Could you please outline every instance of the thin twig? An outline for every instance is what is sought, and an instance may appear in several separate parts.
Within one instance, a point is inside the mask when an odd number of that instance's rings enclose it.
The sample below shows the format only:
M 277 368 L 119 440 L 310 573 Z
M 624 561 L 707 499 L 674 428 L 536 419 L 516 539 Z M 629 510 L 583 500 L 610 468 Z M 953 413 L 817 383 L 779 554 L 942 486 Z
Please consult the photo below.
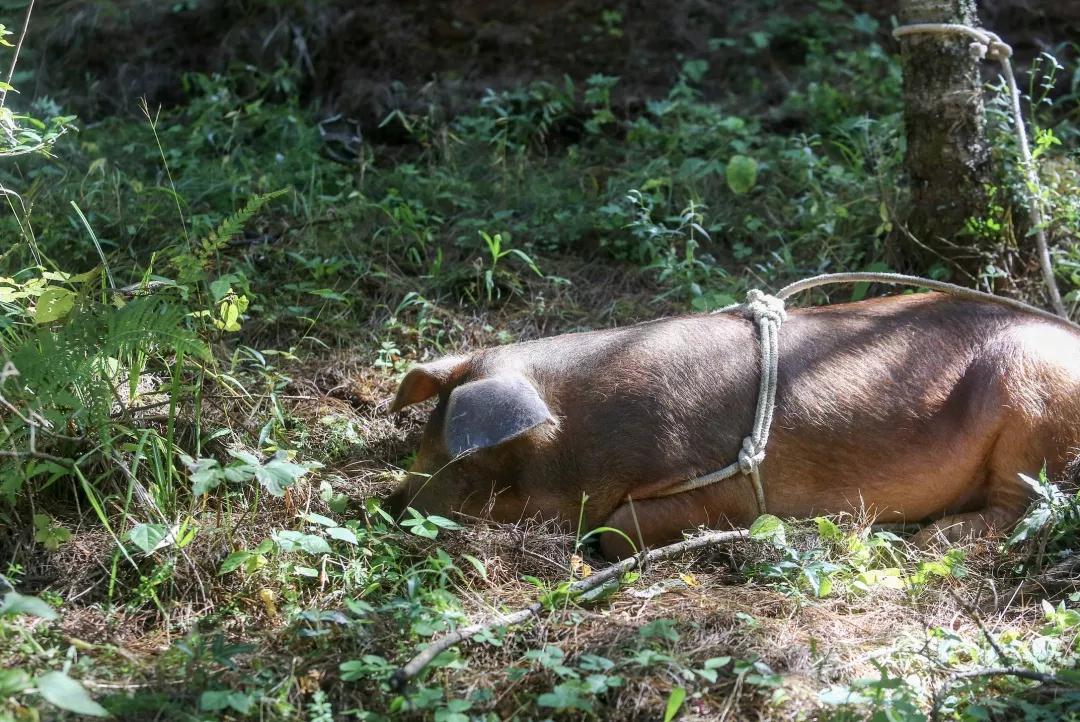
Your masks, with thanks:
M 47 460 L 59 464 L 67 466 L 71 466 L 75 463 L 69 458 L 61 457 L 35 450 L 31 451 L 22 451 L 0 450 L 0 457 L 9 458 L 25 459 L 29 458 Z
M 967 604 L 954 592 L 950 589 L 946 589 L 948 593 L 967 615 L 972 619 L 995 652 L 1003 663 L 1007 664 L 1011 664 L 1011 659 L 1000 646 L 995 638 L 982 621 L 976 611 Z
M 652 550 L 624 559 L 608 568 L 571 584 L 568 591 L 571 595 L 578 594 L 597 588 L 644 564 L 666 559 L 690 551 L 731 541 L 747 538 L 748 533 L 745 529 L 720 532 L 713 532 Z M 416 676 L 442 652 L 482 632 L 498 626 L 507 626 L 520 623 L 543 611 L 543 602 L 537 601 L 527 607 L 509 614 L 500 614 L 478 623 L 461 628 L 434 641 L 413 657 L 393 674 L 390 683 L 399 690 Z
M 0 88 L 0 109 L 5 105 L 7 91 L 6 87 L 10 87 L 24 40 L 28 32 L 28 27 L 34 4 L 34 0 L 30 0 L 25 14 L 23 26 L 15 48 L 11 64 L 7 76 L 5 88 Z

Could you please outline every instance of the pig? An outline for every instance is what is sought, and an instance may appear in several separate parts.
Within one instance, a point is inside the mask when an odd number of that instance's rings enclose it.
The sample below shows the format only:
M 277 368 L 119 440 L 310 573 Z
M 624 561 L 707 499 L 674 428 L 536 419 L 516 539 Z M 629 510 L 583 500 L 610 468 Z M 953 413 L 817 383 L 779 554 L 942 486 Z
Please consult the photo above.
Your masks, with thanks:
M 610 330 L 575 333 L 480 350 L 417 365 L 406 374 L 389 409 L 395 411 L 437 397 L 406 479 L 386 502 L 395 514 L 410 506 L 424 512 L 513 522 L 529 517 L 561 520 L 582 533 L 602 525 L 620 530 L 635 544 L 609 531 L 599 539 L 602 555 L 615 560 L 642 547 L 670 543 L 695 527 L 747 527 L 760 513 L 751 479 L 742 474 L 693 490 L 665 496 L 665 490 L 736 461 L 744 437 L 750 432 L 757 403 L 761 353 L 757 328 L 745 313 L 731 312 L 668 318 Z M 1019 474 L 1076 480 L 1075 461 L 1080 444 L 1080 334 L 1074 326 L 996 304 L 929 292 L 790 311 L 780 330 L 775 419 L 760 471 L 767 511 L 784 519 L 866 511 L 880 522 L 933 521 L 914 536 L 915 544 L 941 543 L 1008 531 L 1025 513 L 1033 492 Z

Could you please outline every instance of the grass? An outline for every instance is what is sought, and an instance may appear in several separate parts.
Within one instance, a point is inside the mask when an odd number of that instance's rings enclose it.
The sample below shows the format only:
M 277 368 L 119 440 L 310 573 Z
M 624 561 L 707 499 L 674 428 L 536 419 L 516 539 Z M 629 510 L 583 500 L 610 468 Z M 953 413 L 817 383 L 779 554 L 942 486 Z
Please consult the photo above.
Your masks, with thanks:
M 0 352 L 12 365 L 0 386 L 5 455 L 0 461 L 0 571 L 25 597 L 6 596 L 0 616 L 0 720 L 66 717 L 59 673 L 122 719 L 344 719 L 661 718 L 970 719 L 1075 717 L 1080 592 L 1074 581 L 1076 498 L 1046 491 L 1016 545 L 986 542 L 927 554 L 861 520 L 759 521 L 751 543 L 688 555 L 629 575 L 604 599 L 568 598 L 564 586 L 602 564 L 559 528 L 534 523 L 505 526 L 417 516 L 397 525 L 378 507 L 415 449 L 424 410 L 385 414 L 397 380 L 412 362 L 464 349 L 726 305 L 748 290 L 822 271 L 890 268 L 903 214 L 898 63 L 878 44 L 845 41 L 872 33 L 864 16 L 822 10 L 803 66 L 778 108 L 703 100 L 707 63 L 666 58 L 677 70 L 673 86 L 631 109 L 618 104 L 616 77 L 537 82 L 474 98 L 460 114 L 395 112 L 384 120 L 387 142 L 364 142 L 347 125 L 324 129 L 297 98 L 292 70 L 187 76 L 185 104 L 66 130 L 72 123 L 52 101 L 29 108 L 21 150 L 44 144 L 55 157 L 21 154 L 0 171 L 13 210 L 0 224 L 11 244 L 0 256 Z M 1075 138 L 1075 97 L 1036 110 L 1062 290 L 1076 301 L 1077 176 L 1072 158 L 1046 137 Z M 390 676 L 415 650 L 440 632 L 546 597 L 550 612 L 519 629 L 497 629 L 443 656 L 404 693 L 392 689 Z M 1019 175 L 1005 164 L 995 207 L 972 228 L 1015 245 Z M 992 267 L 979 282 L 1030 296 L 1036 275 L 1020 264 L 1006 280 Z M 758 38 L 737 51 L 763 58 Z M 1039 679 L 982 670 L 1023 668 Z M 916 270 L 948 277 L 945 266 Z

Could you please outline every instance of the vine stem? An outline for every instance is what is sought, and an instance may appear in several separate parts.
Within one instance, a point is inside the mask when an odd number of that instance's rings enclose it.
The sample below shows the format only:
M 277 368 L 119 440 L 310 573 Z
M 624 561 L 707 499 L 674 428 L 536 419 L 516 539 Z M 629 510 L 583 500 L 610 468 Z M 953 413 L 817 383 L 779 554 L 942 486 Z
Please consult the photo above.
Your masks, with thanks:
M 6 87 L 0 89 L 0 108 L 3 108 L 6 101 L 7 87 L 10 87 L 24 40 L 28 32 L 28 28 L 35 0 L 30 0 L 25 15 L 22 29 L 16 45 L 13 58 L 6 79 Z

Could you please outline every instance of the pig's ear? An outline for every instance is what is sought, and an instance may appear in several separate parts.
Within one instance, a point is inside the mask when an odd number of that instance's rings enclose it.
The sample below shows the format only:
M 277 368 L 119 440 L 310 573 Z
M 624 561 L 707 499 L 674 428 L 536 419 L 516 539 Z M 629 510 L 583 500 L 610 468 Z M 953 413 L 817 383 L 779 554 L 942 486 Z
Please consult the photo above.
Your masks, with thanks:
M 424 401 L 436 395 L 446 386 L 453 382 L 464 369 L 468 360 L 467 356 L 451 356 L 431 362 L 417 365 L 410 370 L 400 384 L 395 398 L 390 407 L 390 412 L 397 412 L 410 405 Z
M 519 374 L 506 374 L 463 384 L 452 391 L 449 398 L 444 429 L 444 439 L 450 456 L 457 456 L 468 451 L 492 447 L 515 438 L 543 423 L 556 423 L 550 410 L 532 383 Z

